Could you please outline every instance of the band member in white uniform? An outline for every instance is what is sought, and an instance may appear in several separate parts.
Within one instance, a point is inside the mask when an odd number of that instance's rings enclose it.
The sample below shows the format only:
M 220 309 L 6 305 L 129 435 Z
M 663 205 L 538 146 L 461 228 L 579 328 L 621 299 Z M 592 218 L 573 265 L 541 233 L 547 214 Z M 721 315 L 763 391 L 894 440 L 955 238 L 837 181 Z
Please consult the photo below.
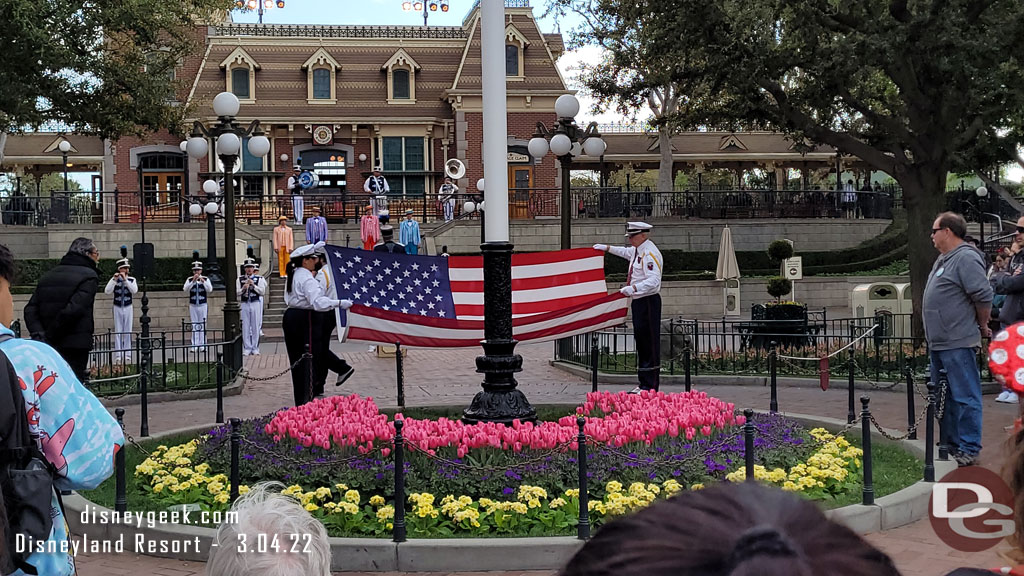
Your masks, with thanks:
M 105 293 L 113 296 L 114 342 L 114 362 L 118 364 L 126 364 L 131 363 L 132 359 L 133 303 L 132 296 L 138 292 L 138 287 L 136 279 L 128 275 L 130 266 L 128 257 L 117 261 L 118 270 L 108 282 L 105 288 Z
M 626 285 L 619 292 L 632 299 L 631 307 L 635 338 L 639 385 L 630 392 L 639 393 L 644 390 L 658 390 L 660 381 L 660 337 L 662 304 L 660 295 L 663 261 L 661 252 L 649 238 L 652 225 L 642 222 L 628 222 L 626 234 L 631 247 L 609 246 L 597 243 L 594 248 L 629 260 Z
M 454 210 L 456 201 L 455 197 L 459 190 L 450 177 L 445 177 L 443 183 L 438 192 L 438 198 L 442 205 L 443 215 L 446 223 L 454 219 Z
M 242 328 L 243 355 L 259 355 L 259 339 L 262 326 L 263 298 L 266 290 L 267 282 L 257 273 L 256 262 L 248 257 L 244 262 L 244 274 L 237 279 L 236 292 L 240 303 Z
M 193 352 L 198 352 L 205 349 L 206 342 L 207 300 L 213 289 L 209 279 L 201 275 L 203 266 L 199 260 L 192 263 L 193 275 L 185 281 L 183 289 L 189 296 L 189 310 L 192 329 L 191 343 Z
M 353 303 L 348 300 L 338 300 L 325 295 L 321 285 L 313 275 L 321 265 L 314 246 L 308 244 L 293 251 L 287 269 L 288 278 L 284 298 L 287 308 L 282 323 L 291 370 L 294 402 L 297 407 L 313 399 L 313 387 L 315 356 L 322 337 L 322 329 L 317 312 L 328 312 L 337 308 L 348 309 Z M 311 355 L 310 362 L 299 362 L 308 348 Z
M 296 224 L 302 226 L 304 219 L 304 203 L 303 190 L 300 182 L 301 170 L 299 166 L 295 166 L 292 173 L 287 182 L 288 191 L 291 195 L 293 210 L 293 216 Z
M 372 175 L 364 182 L 364 191 L 370 194 L 369 204 L 371 205 L 373 216 L 381 218 L 381 212 L 387 208 L 386 196 L 390 190 L 389 185 L 385 177 L 381 173 L 382 169 L 379 165 L 373 169 Z

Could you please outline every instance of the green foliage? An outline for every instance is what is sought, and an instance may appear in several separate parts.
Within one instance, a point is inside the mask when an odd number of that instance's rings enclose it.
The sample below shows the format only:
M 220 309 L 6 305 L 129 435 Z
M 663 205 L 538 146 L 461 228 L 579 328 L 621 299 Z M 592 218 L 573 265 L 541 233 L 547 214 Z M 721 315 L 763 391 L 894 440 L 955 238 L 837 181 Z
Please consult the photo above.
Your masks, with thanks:
M 0 42 L 5 64 L 0 69 L 0 132 L 14 132 L 56 122 L 74 132 L 94 133 L 108 137 L 174 126 L 184 110 L 172 103 L 175 88 L 187 86 L 187 78 L 172 82 L 173 72 L 183 58 L 198 48 L 201 28 L 197 23 L 223 17 L 233 6 L 232 0 L 97 0 L 90 2 L 58 2 L 51 0 L 10 0 L 0 3 L 0 21 L 5 22 L 5 32 Z
M 767 251 L 769 257 L 773 263 L 780 264 L 782 261 L 792 257 L 794 252 L 793 245 L 782 239 L 773 241 L 769 245 Z
M 776 276 L 769 279 L 766 284 L 766 290 L 768 294 L 774 297 L 778 300 L 781 296 L 788 294 L 792 291 L 792 282 L 788 279 L 778 276 Z
M 147 290 L 180 290 L 186 278 L 191 276 L 191 258 L 157 258 L 153 270 L 146 269 Z M 43 274 L 57 265 L 61 259 L 17 259 L 15 263 L 15 280 L 12 293 L 31 293 Z M 99 285 L 100 291 L 104 288 L 107 280 L 117 271 L 116 263 L 117 259 L 101 259 L 98 265 L 100 281 Z M 141 281 L 140 272 L 133 264 L 131 274 Z M 223 260 L 218 260 L 223 268 L 224 264 Z

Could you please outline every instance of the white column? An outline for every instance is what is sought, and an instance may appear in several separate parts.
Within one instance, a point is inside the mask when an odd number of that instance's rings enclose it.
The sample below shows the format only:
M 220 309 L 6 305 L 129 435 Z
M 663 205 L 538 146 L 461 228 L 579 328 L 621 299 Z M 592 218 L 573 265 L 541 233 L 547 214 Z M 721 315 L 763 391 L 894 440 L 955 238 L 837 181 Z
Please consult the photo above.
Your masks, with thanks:
M 505 47 L 504 0 L 482 0 L 481 7 L 482 97 L 483 103 L 483 162 L 485 186 L 485 242 L 507 242 L 509 238 L 507 145 L 507 113 L 504 56 Z

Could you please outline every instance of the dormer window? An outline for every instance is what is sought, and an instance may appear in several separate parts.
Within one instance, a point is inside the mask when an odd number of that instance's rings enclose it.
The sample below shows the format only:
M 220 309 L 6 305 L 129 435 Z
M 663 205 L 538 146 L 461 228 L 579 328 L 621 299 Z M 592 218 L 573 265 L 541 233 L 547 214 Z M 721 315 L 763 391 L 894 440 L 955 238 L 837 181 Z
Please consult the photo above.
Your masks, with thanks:
M 225 70 L 226 90 L 236 95 L 242 103 L 255 103 L 255 71 L 261 67 L 243 48 L 238 47 L 225 59 L 220 63 L 220 67 Z
M 399 49 L 382 67 L 387 75 L 387 99 L 389 104 L 410 104 L 415 103 L 416 96 L 415 85 L 415 73 L 421 68 L 414 59 L 403 49 Z
M 510 24 L 506 28 L 506 37 L 505 66 L 506 77 L 510 79 L 520 80 L 524 79 L 524 52 L 529 43 L 519 30 L 514 25 Z
M 319 48 L 302 66 L 307 72 L 307 103 L 312 104 L 333 104 L 337 102 L 336 85 L 336 79 L 337 71 L 341 68 L 338 63 L 324 48 Z

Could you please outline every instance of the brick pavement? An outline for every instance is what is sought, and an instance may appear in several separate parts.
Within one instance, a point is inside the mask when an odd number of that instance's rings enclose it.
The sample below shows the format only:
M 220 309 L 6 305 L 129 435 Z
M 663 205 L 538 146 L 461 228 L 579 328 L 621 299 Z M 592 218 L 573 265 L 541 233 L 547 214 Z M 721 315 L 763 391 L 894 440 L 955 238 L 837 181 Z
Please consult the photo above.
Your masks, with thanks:
M 474 357 L 481 353 L 476 350 L 410 350 L 405 362 L 406 405 L 464 405 L 477 393 L 482 376 L 475 373 Z M 871 536 L 867 539 L 893 557 L 904 576 L 939 576 L 959 566 L 992 567 L 1003 565 L 994 550 L 973 555 L 954 551 L 939 542 L 926 520 L 900 528 Z M 548 364 L 553 352 L 551 344 L 520 346 L 518 350 L 524 357 L 524 370 L 517 377 L 524 392 L 535 403 L 577 403 L 589 389 L 589 382 L 555 369 Z M 356 369 L 356 374 L 342 389 L 328 385 L 327 394 L 354 393 L 374 397 L 380 406 L 396 405 L 395 359 L 378 359 L 363 344 L 337 344 L 333 345 Z M 157 574 L 163 576 L 186 576 L 203 573 L 204 564 L 137 556 L 83 555 L 79 557 L 79 576 L 99 576 L 129 574 Z M 266 382 L 248 382 L 242 395 L 224 399 L 226 417 L 253 417 L 291 404 L 291 388 L 288 374 Z M 842 387 L 823 392 L 815 387 L 782 387 L 779 391 L 779 410 L 841 418 L 847 414 L 847 395 Z M 213 422 L 216 402 L 211 399 L 150 405 L 150 433 Z M 1002 429 L 1014 419 L 1016 407 L 995 404 L 990 396 L 985 398 L 984 450 L 982 464 L 997 471 L 1003 462 L 1002 445 L 1007 433 Z M 871 392 L 873 413 L 883 425 L 895 429 L 905 424 L 906 406 L 903 393 Z M 767 409 L 769 388 L 758 386 L 708 386 L 707 392 L 746 408 Z M 260 356 L 246 357 L 246 366 L 254 376 L 280 373 L 288 364 L 282 343 L 265 343 Z M 138 407 L 126 407 L 126 423 L 131 434 L 138 431 Z M 532 575 L 546 576 L 554 572 L 488 572 L 494 576 Z M 602 389 L 619 390 L 627 386 L 602 386 Z M 668 391 L 682 387 L 667 386 Z

